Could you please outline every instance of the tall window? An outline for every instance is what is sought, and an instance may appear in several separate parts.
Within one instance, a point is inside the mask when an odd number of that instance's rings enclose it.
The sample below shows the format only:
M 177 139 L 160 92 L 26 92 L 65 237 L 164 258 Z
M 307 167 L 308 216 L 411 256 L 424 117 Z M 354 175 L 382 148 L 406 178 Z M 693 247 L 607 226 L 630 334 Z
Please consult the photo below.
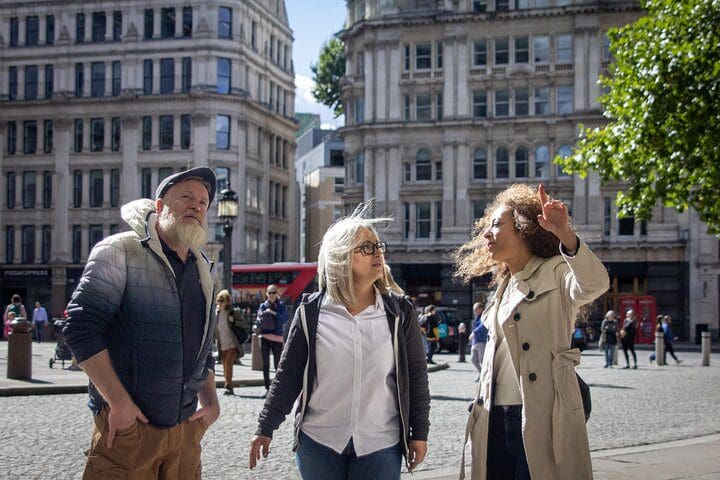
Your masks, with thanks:
M 103 236 L 103 229 L 102 225 L 89 225 L 89 233 L 88 237 L 89 245 L 89 251 L 100 241 L 102 240 Z
M 416 213 L 415 232 L 415 238 L 430 238 L 431 222 L 431 202 L 417 202 L 415 206 Z
M 403 209 L 404 212 L 403 217 L 403 224 L 404 238 L 409 240 L 410 232 L 411 220 L 410 207 L 409 203 L 403 202 Z
M 151 198 L 152 194 L 152 174 L 150 168 L 143 168 L 141 174 L 141 193 L 144 198 Z
M 509 9 L 509 1 L 507 0 L 496 0 L 495 10 L 499 12 L 507 12 Z
M 43 125 L 43 152 L 47 154 L 52 153 L 53 147 L 53 120 L 44 120 Z
M 572 62 L 572 34 L 560 34 L 555 36 L 556 46 L 556 63 L 568 63 Z
M 365 165 L 364 160 L 364 154 L 365 153 L 361 152 L 357 154 L 356 153 L 354 165 L 355 169 L 354 175 L 356 184 L 364 184 L 364 169 Z
M 9 100 L 17 100 L 18 84 L 18 71 L 16 66 L 10 66 L 8 72 L 8 94 Z
M 479 219 L 483 217 L 486 206 L 486 203 L 483 201 L 472 201 L 472 220 L 474 225 Z
M 426 181 L 431 180 L 432 176 L 431 154 L 429 150 L 425 149 L 420 149 L 416 155 L 416 181 Z
M 192 74 L 192 61 L 191 57 L 183 57 L 182 60 L 181 85 L 181 90 L 183 93 L 190 92 L 191 88 Z
M 549 38 L 546 34 L 541 36 L 533 36 L 533 53 L 534 63 L 549 63 L 550 59 L 550 49 Z
M 84 67 L 83 63 L 75 63 L 75 96 L 79 98 L 83 96 L 84 86 Z
M 257 22 L 253 20 L 251 23 L 251 46 L 256 52 L 257 48 Z
M 634 236 L 634 231 L 635 221 L 634 216 L 630 215 L 618 218 L 618 236 Z
M 415 68 L 416 70 L 429 69 L 431 68 L 431 43 L 424 43 L 420 44 L 417 44 L 415 49 L 416 51 L 416 63 Z
M 47 15 L 46 20 L 46 45 L 54 45 L 55 29 L 55 22 L 54 15 Z
M 161 38 L 175 38 L 175 28 L 176 24 L 175 19 L 175 8 L 161 8 Z
M 102 170 L 96 169 L 94 170 L 90 170 L 89 174 L 90 186 L 89 199 L 90 207 L 97 208 L 102 206 L 104 200 L 103 196 L 104 188 L 104 175 Z
M 105 89 L 105 66 L 104 62 L 93 62 L 91 65 L 91 97 L 103 97 Z
M 436 52 L 435 57 L 436 59 L 435 68 L 440 69 L 444 68 L 443 67 L 443 44 L 441 41 L 437 42 L 436 43 Z
M 16 122 L 10 121 L 8 122 L 7 139 L 7 153 L 10 155 L 14 155 L 16 151 L 17 137 L 17 129 Z
M 121 119 L 118 117 L 113 117 L 111 121 L 111 151 L 120 151 L 121 133 Z
M 535 87 L 534 107 L 534 111 L 535 115 L 546 115 L 550 114 L 550 87 Z
M 228 39 L 232 38 L 232 12 L 231 8 L 227 7 L 219 7 L 218 16 L 218 38 L 226 38 Z M 253 43 L 253 47 L 255 46 Z
M 122 11 L 113 11 L 113 41 L 120 41 L 122 34 Z
M 404 44 L 404 56 L 403 69 L 406 71 L 410 70 L 411 60 L 411 49 L 410 45 L 406 44 Z
M 78 208 L 82 207 L 82 199 L 83 195 L 82 186 L 83 174 L 81 170 L 73 170 L 73 207 Z
M 515 178 L 528 178 L 528 165 L 529 153 L 527 148 L 523 146 L 518 147 L 515 153 Z
M 104 42 L 107 28 L 106 25 L 106 15 L 104 11 L 97 11 L 92 13 L 92 42 Z
M 21 247 L 22 263 L 29 264 L 34 263 L 35 259 L 35 226 L 24 225 L 22 228 L 22 242 Z
M 33 171 L 24 171 L 23 174 L 23 188 L 22 192 L 23 204 L 23 208 L 28 209 L 35 208 L 36 202 L 36 194 L 37 190 L 36 173 Z
M 52 193 L 53 171 L 43 171 L 43 180 L 42 203 L 42 208 L 52 208 Z
M 571 114 L 573 110 L 573 86 L 557 86 L 557 114 L 560 115 L 567 114 Z
M 84 13 L 76 13 L 76 43 L 85 43 L 85 17 Z
M 33 120 L 34 121 L 25 121 L 23 127 L 23 131 L 24 135 L 23 140 L 23 154 L 35 154 L 37 149 L 37 122 Z
M 72 230 L 72 263 L 80 263 L 81 259 L 81 249 L 82 231 L 80 225 L 73 225 Z
M 498 117 L 508 116 L 509 112 L 509 94 L 508 90 L 495 90 L 495 116 Z
M 121 61 L 112 61 L 112 96 L 116 96 L 120 95 L 121 89 Z
M 438 120 L 442 120 L 443 118 L 443 96 L 442 92 L 438 92 L 435 94 L 436 104 L 436 119 Z
M 216 115 L 216 148 L 225 150 L 229 149 L 230 145 L 230 117 L 226 115 Z
M 230 93 L 231 85 L 231 60 L 227 58 L 217 58 L 217 92 L 222 94 L 226 94 Z
M 499 147 L 496 149 L 495 162 L 495 178 L 502 179 L 509 178 L 509 157 L 507 148 L 503 147 Z
M 542 145 L 535 148 L 535 178 L 546 179 L 550 177 L 550 170 L 549 151 L 547 146 Z
M 415 113 L 416 121 L 420 122 L 423 121 L 428 121 L 432 120 L 431 105 L 431 95 L 428 91 L 428 93 L 420 93 L 416 94 L 415 99 L 416 112 Z
M 173 131 L 174 123 L 174 119 L 172 115 L 161 115 L 159 118 L 159 148 L 162 150 L 169 150 L 173 148 L 174 138 Z
M 16 193 L 16 176 L 15 172 L 7 172 L 7 181 L 6 190 L 7 194 L 6 201 L 6 205 L 8 209 L 15 209 Z
M 49 263 L 51 259 L 52 232 L 51 225 L 42 225 L 42 240 L 41 254 L 42 262 L 45 264 Z
M 161 59 L 160 66 L 161 71 L 160 86 L 160 93 L 163 94 L 173 93 L 175 89 L 175 72 L 174 59 L 170 58 Z
M 181 116 L 181 149 L 189 149 L 191 142 L 191 116 L 186 114 Z
M 494 39 L 495 51 L 495 65 L 503 65 L 509 62 L 509 37 L 500 37 Z
M 440 240 L 442 229 L 442 202 L 438 201 L 435 204 L 435 238 Z
M 37 46 L 39 42 L 39 16 L 27 16 L 26 19 L 26 37 L 25 46 Z
M 478 118 L 483 118 L 487 117 L 487 94 L 485 90 L 474 90 L 473 93 L 473 117 Z
M 6 241 L 5 245 L 6 257 L 6 263 L 10 264 L 14 263 L 15 238 L 15 231 L 14 226 L 6 226 Z
M 51 99 L 53 95 L 54 91 L 54 65 L 45 65 L 45 86 L 44 99 Z
M 152 39 L 154 35 L 154 13 L 153 9 L 144 9 L 144 39 Z
M 365 100 L 363 96 L 355 97 L 355 123 L 360 124 L 364 122 L 364 100 Z
M 529 95 L 527 87 L 520 87 L 515 89 L 514 94 L 515 116 L 527 116 L 529 112 Z
M 610 237 L 611 233 L 612 217 L 612 199 L 609 197 L 604 197 L 604 222 L 603 231 L 605 238 Z
M 487 8 L 487 0 L 473 0 L 473 12 L 478 13 L 485 12 Z
M 519 64 L 528 63 L 529 59 L 529 49 L 528 36 L 518 36 L 514 38 L 514 63 Z
M 572 151 L 571 147 L 567 145 L 563 145 L 559 147 L 557 154 L 563 159 L 568 157 L 571 155 Z M 557 177 L 569 177 L 570 175 L 564 171 L 560 165 L 557 165 Z
M 158 182 L 162 182 L 164 179 L 173 174 L 173 169 L 170 167 L 162 167 L 158 169 Z
M 10 37 L 9 42 L 11 47 L 16 47 L 19 43 L 19 21 L 18 17 L 11 17 L 10 22 Z
M 100 118 L 91 118 L 91 151 L 95 152 L 99 152 L 103 150 L 104 144 L 104 119 Z
M 182 37 L 192 37 L 193 19 L 193 12 L 192 7 L 186 5 L 183 9 L 183 24 Z
M 112 169 L 110 176 L 110 206 L 115 207 L 119 206 L 119 200 L 120 178 L 120 174 L 118 169 Z
M 25 93 L 24 98 L 27 100 L 32 100 L 37 99 L 38 93 L 38 67 L 35 65 L 25 66 Z
M 143 61 L 143 90 L 144 94 L 148 95 L 152 94 L 153 88 L 153 62 L 150 58 Z
M 78 153 L 82 152 L 83 146 L 83 129 L 84 127 L 82 119 L 75 119 L 74 124 L 74 152 Z
M 476 148 L 473 154 L 473 179 L 487 179 L 487 154 L 485 149 L 481 148 Z
M 473 42 L 473 66 L 483 66 L 487 65 L 487 44 L 486 39 L 479 39 Z
M 142 150 L 150 150 L 152 142 L 152 118 L 149 116 L 144 116 L 142 122 Z

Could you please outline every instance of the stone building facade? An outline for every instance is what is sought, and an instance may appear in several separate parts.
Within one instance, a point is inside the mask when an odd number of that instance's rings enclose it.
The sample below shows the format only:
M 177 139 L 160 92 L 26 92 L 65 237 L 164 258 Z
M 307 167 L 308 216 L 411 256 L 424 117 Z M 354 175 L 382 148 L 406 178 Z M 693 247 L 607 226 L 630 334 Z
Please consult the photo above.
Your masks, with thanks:
M 33 0 L 0 2 L 0 226 L 0 303 L 7 303 L 12 293 L 20 293 L 28 305 L 36 299 L 48 304 L 53 315 L 59 315 L 76 284 L 92 246 L 103 237 L 126 228 L 120 217 L 120 205 L 137 198 L 153 196 L 158 183 L 169 174 L 194 166 L 210 166 L 218 175 L 218 192 L 228 184 L 240 195 L 240 214 L 233 235 L 233 263 L 288 260 L 297 258 L 296 242 L 290 238 L 295 229 L 293 165 L 295 146 L 293 40 L 283 0 L 178 1 L 153 2 L 121 1 L 74 2 Z M 223 233 L 214 207 L 209 213 L 210 239 L 221 240 Z
M 467 240 L 474 221 L 482 215 L 486 205 L 499 191 L 516 182 L 544 183 L 550 194 L 569 203 L 577 231 L 608 266 L 613 286 L 597 309 L 616 308 L 621 294 L 654 295 L 659 313 L 670 313 L 677 322 L 676 330 L 684 338 L 694 338 L 697 323 L 718 329 L 718 242 L 693 215 L 658 206 L 650 223 L 618 218 L 614 199 L 622 184 L 601 184 L 596 174 L 585 179 L 563 173 L 552 159 L 571 153 L 580 125 L 591 127 L 603 123 L 598 77 L 611 63 L 607 30 L 633 22 L 643 14 L 637 2 L 625 0 L 605 1 L 575 0 L 348 0 L 346 27 L 340 34 L 346 45 L 346 74 L 341 85 L 347 124 L 341 129 L 346 153 L 345 207 L 375 198 L 377 214 L 391 214 L 396 220 L 383 235 L 390 247 L 389 262 L 397 279 L 419 302 L 459 307 L 461 317 L 469 317 L 472 302 L 482 296 L 485 286 L 481 278 L 470 287 L 454 284 L 449 250 Z

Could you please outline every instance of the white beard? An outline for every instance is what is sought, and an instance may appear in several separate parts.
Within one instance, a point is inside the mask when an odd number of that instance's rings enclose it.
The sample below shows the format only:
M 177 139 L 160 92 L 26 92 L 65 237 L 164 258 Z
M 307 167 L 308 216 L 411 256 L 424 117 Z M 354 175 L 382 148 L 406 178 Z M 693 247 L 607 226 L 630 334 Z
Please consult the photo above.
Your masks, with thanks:
M 200 225 L 194 223 L 186 224 L 182 223 L 165 207 L 158 216 L 157 220 L 159 229 L 166 235 L 171 242 L 176 244 L 181 247 L 191 249 L 198 249 L 204 246 L 207 242 L 208 235 L 207 230 L 207 221 Z

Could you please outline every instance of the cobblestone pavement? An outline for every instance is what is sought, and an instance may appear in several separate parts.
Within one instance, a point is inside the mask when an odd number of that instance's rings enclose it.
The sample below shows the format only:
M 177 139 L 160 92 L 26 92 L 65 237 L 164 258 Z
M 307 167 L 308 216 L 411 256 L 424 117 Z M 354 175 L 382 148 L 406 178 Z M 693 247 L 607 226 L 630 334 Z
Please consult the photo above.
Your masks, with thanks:
M 638 352 L 641 367 L 637 370 L 602 369 L 602 356 L 596 351 L 586 351 L 577 372 L 592 386 L 593 412 L 588 426 L 591 450 L 598 450 L 669 441 L 720 432 L 720 355 L 713 354 L 711 367 L 700 367 L 700 353 L 679 353 L 684 364 L 659 367 L 649 365 L 648 352 Z M 0 423 L 2 427 L 0 465 L 0 477 L 12 479 L 79 479 L 84 463 L 83 451 L 88 448 L 91 431 L 91 415 L 85 405 L 86 395 L 49 395 L 51 396 L 0 397 Z M 276 434 L 271 447 L 271 455 L 252 473 L 247 468 L 248 446 L 262 402 L 262 387 L 237 388 L 235 397 L 220 396 L 222 416 L 203 439 L 204 479 L 298 479 L 291 450 L 291 423 L 286 421 Z M 471 364 L 456 364 L 457 356 L 439 355 L 439 359 L 449 361 L 451 368 L 430 374 L 432 402 L 430 443 L 428 456 L 422 470 L 457 470 L 468 402 L 473 395 L 475 374 Z

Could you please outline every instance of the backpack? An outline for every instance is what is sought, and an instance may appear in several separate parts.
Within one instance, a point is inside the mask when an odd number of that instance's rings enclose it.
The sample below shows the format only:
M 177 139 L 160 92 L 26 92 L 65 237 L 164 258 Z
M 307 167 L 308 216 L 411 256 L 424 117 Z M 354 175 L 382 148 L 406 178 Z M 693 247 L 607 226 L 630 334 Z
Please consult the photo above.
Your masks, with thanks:
M 275 316 L 266 309 L 260 316 L 259 324 L 261 331 L 264 333 L 275 332 Z

